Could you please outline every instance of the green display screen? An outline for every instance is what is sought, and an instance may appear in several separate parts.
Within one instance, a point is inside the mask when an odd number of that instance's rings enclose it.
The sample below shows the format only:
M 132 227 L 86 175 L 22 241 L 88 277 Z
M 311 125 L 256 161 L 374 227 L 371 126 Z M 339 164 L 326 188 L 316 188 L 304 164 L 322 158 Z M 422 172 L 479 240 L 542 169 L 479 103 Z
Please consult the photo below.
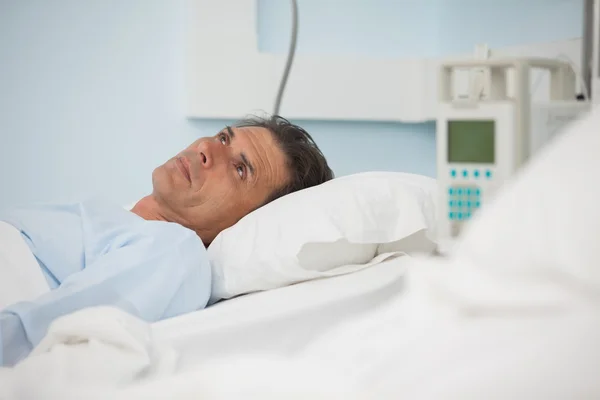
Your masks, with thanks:
M 448 162 L 453 163 L 470 163 L 493 164 L 495 161 L 495 121 L 491 120 L 453 120 L 448 122 Z

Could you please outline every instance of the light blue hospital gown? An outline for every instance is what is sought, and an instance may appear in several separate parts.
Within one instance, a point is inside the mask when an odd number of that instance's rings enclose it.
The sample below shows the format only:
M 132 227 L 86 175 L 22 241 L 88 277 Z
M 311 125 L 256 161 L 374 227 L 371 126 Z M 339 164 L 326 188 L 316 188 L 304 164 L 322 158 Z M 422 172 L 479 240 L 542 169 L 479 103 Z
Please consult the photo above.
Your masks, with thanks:
M 0 311 L 0 365 L 12 365 L 26 356 L 45 334 L 50 323 L 58 317 L 89 306 L 112 305 L 150 322 L 205 308 L 210 296 L 211 284 L 211 270 L 206 250 L 201 240 L 194 232 L 174 223 L 147 221 L 121 207 L 96 201 L 90 201 L 71 205 L 49 206 L 14 210 L 0 215 L 0 219 L 19 229 L 39 263 L 49 285 L 52 290 L 33 301 L 14 304 Z

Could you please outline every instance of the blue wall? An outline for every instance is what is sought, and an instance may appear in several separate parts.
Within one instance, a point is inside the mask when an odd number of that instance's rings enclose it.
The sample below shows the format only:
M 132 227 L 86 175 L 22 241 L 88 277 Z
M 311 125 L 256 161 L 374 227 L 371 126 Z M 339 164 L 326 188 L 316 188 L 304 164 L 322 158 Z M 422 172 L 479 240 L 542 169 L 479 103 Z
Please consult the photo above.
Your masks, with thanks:
M 211 133 L 223 124 L 218 122 L 190 123 L 184 116 L 184 84 L 182 73 L 184 66 L 184 35 L 182 23 L 185 11 L 184 1 L 144 0 L 0 0 L 0 206 L 4 206 L 33 201 L 63 202 L 99 194 L 120 202 L 129 202 L 151 191 L 151 171 L 158 165 L 202 134 Z
M 343 0 L 297 0 L 299 7 L 299 25 L 298 54 L 324 54 L 335 53 L 376 57 L 431 57 L 445 54 L 472 53 L 475 44 L 485 42 L 494 47 L 558 40 L 581 36 L 583 17 L 583 0 Z M 258 0 L 258 17 L 259 49 L 266 52 L 285 53 L 288 49 L 291 14 L 290 2 L 286 0 Z
M 567 39 L 581 36 L 583 28 L 583 0 L 439 0 L 440 10 L 438 51 L 441 53 L 472 52 L 474 46 L 478 41 L 487 43 L 492 47 L 508 46 L 522 44 Z
M 329 54 L 333 53 L 377 57 L 404 56 L 413 57 L 432 57 L 438 55 L 438 15 L 445 0 L 298 0 L 299 29 L 297 54 Z M 288 49 L 291 21 L 291 8 L 289 0 L 258 0 L 258 22 L 259 50 L 265 52 L 286 53 Z
M 184 115 L 183 77 L 185 0 L 0 0 L 0 207 L 29 202 L 53 202 L 74 201 L 97 193 L 125 204 L 151 191 L 150 177 L 152 169 L 199 136 L 212 134 L 229 121 L 188 121 Z M 299 53 L 355 53 L 376 57 L 399 56 L 430 56 L 458 51 L 471 51 L 474 36 L 495 46 L 542 40 L 560 39 L 581 35 L 581 0 L 345 0 L 299 0 L 301 23 Z M 434 176 L 435 172 L 435 127 L 433 123 L 416 124 L 295 121 L 302 123 L 315 136 L 338 175 L 374 169 L 408 171 Z M 289 5 L 283 0 L 259 0 L 259 48 L 267 52 L 286 52 L 289 34 Z

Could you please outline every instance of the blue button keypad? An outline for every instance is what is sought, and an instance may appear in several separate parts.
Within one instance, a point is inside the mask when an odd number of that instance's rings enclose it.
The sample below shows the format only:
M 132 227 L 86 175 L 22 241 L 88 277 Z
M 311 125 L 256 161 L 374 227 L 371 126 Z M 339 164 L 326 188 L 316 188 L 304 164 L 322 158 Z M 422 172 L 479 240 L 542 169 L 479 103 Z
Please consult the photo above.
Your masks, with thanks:
M 450 169 L 449 174 L 452 179 L 467 179 L 471 178 L 478 179 L 483 178 L 488 179 L 492 179 L 493 174 L 493 170 L 489 169 Z
M 462 221 L 470 219 L 472 215 L 481 205 L 481 190 L 478 186 L 457 185 L 449 187 L 448 191 L 448 201 L 449 211 L 448 215 L 450 220 Z

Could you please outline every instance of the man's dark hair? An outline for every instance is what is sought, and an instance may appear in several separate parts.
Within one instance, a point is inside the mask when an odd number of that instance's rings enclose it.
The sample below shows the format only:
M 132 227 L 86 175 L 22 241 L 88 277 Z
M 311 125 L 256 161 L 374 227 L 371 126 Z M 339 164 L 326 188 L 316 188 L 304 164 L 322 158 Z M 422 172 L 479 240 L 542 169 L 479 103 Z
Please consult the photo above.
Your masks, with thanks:
M 235 127 L 261 127 L 270 131 L 279 147 L 285 155 L 290 178 L 286 185 L 273 192 L 264 204 L 266 204 L 290 193 L 318 185 L 333 179 L 334 173 L 330 168 L 325 157 L 309 133 L 301 127 L 293 124 L 286 119 L 278 115 L 274 115 L 269 118 L 263 118 L 254 116 L 235 123 Z

